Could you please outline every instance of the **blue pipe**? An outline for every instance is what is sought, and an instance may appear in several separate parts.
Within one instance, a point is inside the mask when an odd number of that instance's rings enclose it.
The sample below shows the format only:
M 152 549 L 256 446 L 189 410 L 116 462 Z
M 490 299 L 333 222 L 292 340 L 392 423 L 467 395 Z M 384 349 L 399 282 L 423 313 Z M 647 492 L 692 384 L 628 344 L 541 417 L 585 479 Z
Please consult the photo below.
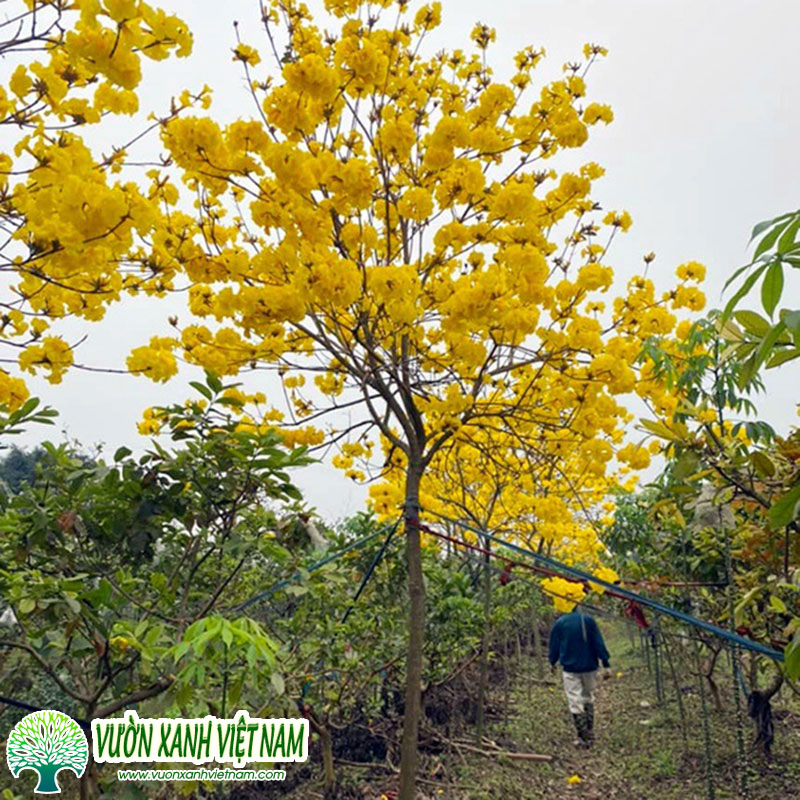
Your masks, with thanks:
M 520 554 L 579 579 L 589 581 L 611 590 L 621 596 L 649 607 L 694 627 L 735 643 L 744 648 L 762 654 L 780 662 L 784 662 L 784 654 L 771 648 L 672 608 L 614 584 L 610 583 L 579 569 L 564 564 L 556 560 L 503 540 L 488 533 L 461 522 L 430 511 L 429 513 L 469 531 L 485 537 Z

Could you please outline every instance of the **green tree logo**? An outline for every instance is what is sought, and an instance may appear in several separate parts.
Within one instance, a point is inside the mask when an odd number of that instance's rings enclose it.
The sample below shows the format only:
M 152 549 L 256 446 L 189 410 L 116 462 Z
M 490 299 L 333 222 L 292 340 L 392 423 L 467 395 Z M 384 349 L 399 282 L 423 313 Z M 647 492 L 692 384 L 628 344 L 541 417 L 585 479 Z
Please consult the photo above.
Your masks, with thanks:
M 89 755 L 88 743 L 84 732 L 74 720 L 62 712 L 51 710 L 42 710 L 27 715 L 12 729 L 6 746 L 8 767 L 15 779 L 23 769 L 33 769 L 38 773 L 39 781 L 34 791 L 38 793 L 60 793 L 60 788 L 56 781 L 56 774 L 63 769 L 71 769 L 80 779 L 85 769 Z

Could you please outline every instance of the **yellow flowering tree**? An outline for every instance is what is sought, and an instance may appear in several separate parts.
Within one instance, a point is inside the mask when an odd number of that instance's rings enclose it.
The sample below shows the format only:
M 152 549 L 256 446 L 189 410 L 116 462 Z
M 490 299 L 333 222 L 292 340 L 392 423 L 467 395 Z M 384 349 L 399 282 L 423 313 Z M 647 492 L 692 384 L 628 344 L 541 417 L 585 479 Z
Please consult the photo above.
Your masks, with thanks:
M 192 37 L 182 20 L 138 0 L 12 0 L 2 5 L 7 18 L 0 24 L 0 49 L 9 75 L 0 82 L 0 127 L 4 143 L 0 156 L 0 268 L 10 292 L 3 297 L 0 312 L 0 340 L 14 356 L 2 359 L 29 373 L 39 372 L 56 384 L 74 361 L 73 347 L 52 329 L 53 322 L 71 316 L 96 321 L 123 292 L 165 291 L 159 284 L 160 226 L 162 196 L 167 188 L 157 182 L 146 188 L 113 176 L 125 167 L 128 144 L 121 144 L 96 157 L 81 133 L 112 115 L 130 115 L 138 111 L 137 87 L 142 79 L 142 59 L 163 60 L 173 53 L 183 57 L 191 51 Z M 13 414 L 23 408 L 29 393 L 23 380 L 0 368 L 0 414 Z M 173 116 L 193 101 L 187 95 L 170 110 Z
M 602 474 L 621 440 L 627 413 L 615 397 L 631 392 L 657 393 L 634 365 L 646 337 L 670 332 L 677 319 L 667 308 L 699 305 L 703 296 L 696 290 L 656 297 L 653 282 L 640 276 L 607 308 L 599 298 L 613 283 L 606 257 L 609 241 L 632 223 L 626 212 L 602 212 L 589 194 L 603 170 L 593 162 L 561 175 L 551 166 L 561 150 L 585 144 L 590 126 L 613 119 L 608 106 L 586 102 L 585 73 L 604 48 L 587 44 L 582 62 L 566 65 L 563 78 L 535 88 L 532 75 L 544 52 L 531 46 L 516 54 L 511 79 L 496 81 L 486 55 L 495 31 L 483 24 L 473 28 L 471 49 L 425 55 L 425 39 L 440 22 L 441 3 L 410 7 L 408 0 L 325 0 L 324 7 L 337 23 L 323 32 L 305 4 L 292 0 L 266 0 L 261 4 L 264 47 L 243 41 L 234 49 L 254 102 L 254 117 L 222 125 L 209 116 L 181 115 L 162 124 L 161 137 L 173 165 L 150 175 L 168 205 L 180 204 L 170 179 L 177 173 L 195 207 L 192 215 L 175 210 L 149 256 L 160 288 L 167 289 L 179 273 L 189 278 L 190 325 L 173 319 L 176 335 L 155 338 L 129 355 L 130 370 L 164 381 L 177 371 L 177 357 L 228 376 L 255 367 L 274 368 L 282 376 L 290 417 L 281 419 L 278 410 L 242 424 L 281 426 L 288 443 L 336 445 L 335 463 L 356 480 L 401 473 L 373 490 L 374 506 L 406 513 L 410 619 L 400 797 L 413 797 L 422 669 L 424 602 L 418 518 L 424 474 L 440 452 L 485 432 L 510 438 L 520 453 L 561 452 L 590 474 Z M 641 448 L 619 449 L 618 457 L 640 467 Z M 336 415 L 324 430 L 324 414 Z

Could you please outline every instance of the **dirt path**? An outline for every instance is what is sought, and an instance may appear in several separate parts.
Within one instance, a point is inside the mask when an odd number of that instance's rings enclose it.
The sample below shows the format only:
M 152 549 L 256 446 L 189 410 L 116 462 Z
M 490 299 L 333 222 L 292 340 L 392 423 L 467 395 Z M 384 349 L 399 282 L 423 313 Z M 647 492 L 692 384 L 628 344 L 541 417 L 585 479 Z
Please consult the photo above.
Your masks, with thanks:
M 613 679 L 599 684 L 597 695 L 596 745 L 590 752 L 573 747 L 575 736 L 557 675 L 552 686 L 533 685 L 529 691 L 526 676 L 517 675 L 512 696 L 514 714 L 506 728 L 499 721 L 489 730 L 494 739 L 508 745 L 515 741 L 518 750 L 554 755 L 553 763 L 501 762 L 485 758 L 452 767 L 453 785 L 437 796 L 463 800 L 478 800 L 503 797 L 548 798 L 644 800 L 705 800 L 706 792 L 701 706 L 695 678 L 686 673 L 681 680 L 687 717 L 687 745 L 684 750 L 674 685 L 668 679 L 665 687 L 666 701 L 660 708 L 655 702 L 654 682 L 637 647 L 632 647 L 622 624 L 604 625 L 612 657 Z M 752 753 L 748 763 L 752 798 L 779 800 L 800 796 L 800 707 L 789 710 L 791 694 L 786 690 L 774 704 L 776 711 L 774 757 L 770 765 L 761 753 Z M 716 798 L 737 798 L 735 779 L 735 723 L 732 712 L 710 714 Z M 745 738 L 749 746 L 754 734 L 751 721 L 746 719 Z
M 547 684 L 530 682 L 535 670 L 533 659 L 524 657 L 510 684 L 508 705 L 503 685 L 495 685 L 489 699 L 490 714 L 487 736 L 509 751 L 553 755 L 552 763 L 537 763 L 478 755 L 468 748 L 432 755 L 422 755 L 418 800 L 666 800 L 707 800 L 701 705 L 696 678 L 684 667 L 680 680 L 687 719 L 687 738 L 684 746 L 674 684 L 666 675 L 664 704 L 656 704 L 654 682 L 636 638 L 631 639 L 624 622 L 604 621 L 600 622 L 612 657 L 612 678 L 598 685 L 596 705 L 596 746 L 590 751 L 574 748 L 575 735 L 558 676 L 547 675 Z M 775 739 L 771 764 L 758 752 L 749 753 L 750 800 L 789 800 L 800 795 L 800 704 L 787 688 L 774 699 Z M 735 727 L 732 699 L 725 693 L 729 686 L 727 666 L 721 661 L 717 671 L 725 710 L 709 714 L 713 752 L 715 800 L 737 798 Z M 369 767 L 338 766 L 340 785 L 336 800 L 391 800 L 397 787 L 396 773 L 384 763 Z M 288 797 L 292 800 L 322 800 L 320 780 L 305 781 L 289 792 L 276 785 L 255 787 L 235 795 L 237 800 L 259 797 Z M 748 746 L 755 735 L 751 720 L 746 719 L 745 735 Z M 474 730 L 468 727 L 457 739 L 469 742 Z

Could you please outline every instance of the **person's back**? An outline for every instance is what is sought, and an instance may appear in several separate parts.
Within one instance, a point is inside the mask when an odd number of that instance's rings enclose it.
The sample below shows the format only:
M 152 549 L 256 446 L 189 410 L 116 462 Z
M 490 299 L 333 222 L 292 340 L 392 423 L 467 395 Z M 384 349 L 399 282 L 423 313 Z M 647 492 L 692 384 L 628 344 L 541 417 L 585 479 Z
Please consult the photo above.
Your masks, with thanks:
M 593 618 L 580 612 L 576 609 L 569 613 L 562 615 L 554 624 L 551 630 L 549 652 L 551 665 L 558 661 L 564 670 L 571 673 L 587 673 L 597 670 L 599 660 L 606 669 L 609 665 L 609 655 L 596 622 Z
M 560 617 L 551 628 L 549 643 L 549 660 L 553 669 L 558 661 L 562 666 L 564 687 L 570 711 L 573 716 L 579 737 L 579 742 L 589 747 L 593 740 L 594 706 L 594 693 L 598 660 L 603 663 L 604 668 L 609 669 L 609 655 L 598 626 L 593 618 L 576 609 Z

